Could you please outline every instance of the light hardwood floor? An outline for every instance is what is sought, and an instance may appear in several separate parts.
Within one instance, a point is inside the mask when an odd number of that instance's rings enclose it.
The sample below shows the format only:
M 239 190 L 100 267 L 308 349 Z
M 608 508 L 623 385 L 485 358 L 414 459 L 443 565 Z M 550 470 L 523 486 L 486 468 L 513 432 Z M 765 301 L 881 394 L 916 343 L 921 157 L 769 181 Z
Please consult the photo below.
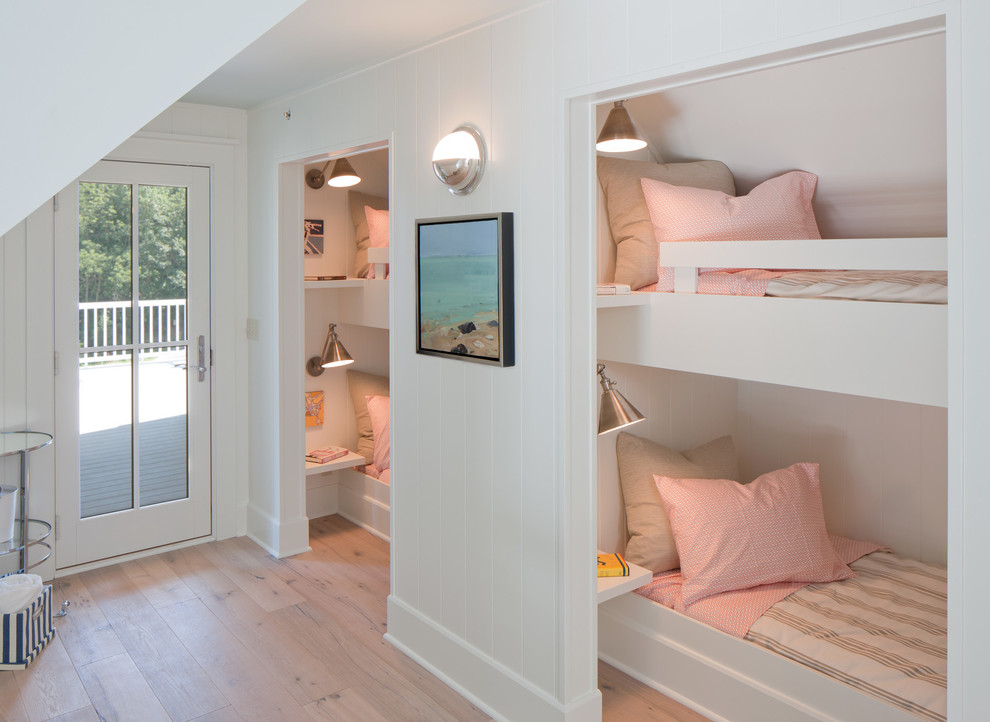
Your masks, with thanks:
M 311 552 L 287 559 L 275 560 L 246 538 L 229 539 L 83 573 L 55 580 L 54 600 L 71 600 L 69 617 L 58 621 L 56 637 L 26 671 L 0 672 L 0 722 L 119 720 L 126 722 L 182 721 L 225 722 L 236 720 L 352 720 L 359 722 L 386 720 L 470 721 L 490 718 L 384 641 L 388 584 L 388 544 L 335 515 L 311 521 Z M 683 721 L 705 719 L 602 663 L 599 668 L 606 720 Z

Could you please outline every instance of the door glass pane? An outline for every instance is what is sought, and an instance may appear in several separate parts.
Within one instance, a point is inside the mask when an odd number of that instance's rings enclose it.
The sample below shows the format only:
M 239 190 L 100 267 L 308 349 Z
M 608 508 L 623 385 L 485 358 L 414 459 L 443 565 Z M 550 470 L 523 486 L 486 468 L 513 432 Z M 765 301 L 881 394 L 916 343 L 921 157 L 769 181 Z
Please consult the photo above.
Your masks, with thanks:
M 132 197 L 131 186 L 126 184 L 80 183 L 79 228 L 80 253 L 79 276 L 79 335 L 80 501 L 82 518 L 133 508 L 132 466 L 132 352 L 125 346 L 131 342 L 131 279 Z
M 187 420 L 186 371 L 183 367 L 186 362 L 186 349 L 153 349 L 140 351 L 139 386 L 139 425 L 138 430 L 140 501 L 142 507 L 186 498 L 188 494 L 187 453 Z
M 139 301 L 142 344 L 156 344 L 186 340 L 185 313 L 187 290 L 186 278 L 187 266 L 186 254 L 187 244 L 187 189 L 183 187 L 155 186 L 141 185 L 138 190 L 139 208 L 139 234 L 138 238 L 139 260 Z

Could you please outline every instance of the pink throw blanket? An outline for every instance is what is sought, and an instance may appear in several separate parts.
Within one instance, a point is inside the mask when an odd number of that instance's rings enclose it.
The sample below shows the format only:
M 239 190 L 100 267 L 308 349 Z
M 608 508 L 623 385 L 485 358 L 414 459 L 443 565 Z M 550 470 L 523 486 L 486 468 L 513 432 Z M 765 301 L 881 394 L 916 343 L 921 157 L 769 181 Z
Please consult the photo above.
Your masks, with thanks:
M 716 594 L 700 599 L 689 605 L 683 605 L 681 593 L 682 580 L 679 569 L 655 574 L 652 582 L 634 591 L 642 596 L 737 637 L 744 637 L 756 620 L 774 604 L 807 585 L 802 582 L 781 582 Z M 848 564 L 871 552 L 886 549 L 878 544 L 829 535 L 836 552 L 843 562 Z
M 738 269 L 706 270 L 702 269 L 698 274 L 697 294 L 748 296 L 765 296 L 769 282 L 784 275 L 787 271 L 772 271 L 760 269 Z M 662 290 L 656 282 L 636 290 L 643 292 L 673 291 L 673 274 Z

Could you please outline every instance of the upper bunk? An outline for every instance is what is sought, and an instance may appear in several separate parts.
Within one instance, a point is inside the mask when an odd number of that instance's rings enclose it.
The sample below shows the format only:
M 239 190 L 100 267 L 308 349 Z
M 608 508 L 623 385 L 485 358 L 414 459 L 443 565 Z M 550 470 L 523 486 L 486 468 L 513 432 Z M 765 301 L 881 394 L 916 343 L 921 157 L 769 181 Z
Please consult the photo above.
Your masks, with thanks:
M 614 180 L 614 160 L 600 161 L 598 283 L 614 281 L 636 287 L 660 280 L 660 289 L 674 292 L 654 292 L 652 284 L 627 296 L 598 296 L 598 354 L 601 359 L 936 406 L 947 406 L 947 237 L 944 35 L 935 33 L 670 89 L 625 103 L 650 146 L 626 162 L 633 185 L 639 185 L 637 162 L 689 163 L 714 158 L 729 174 L 727 190 L 724 182 L 703 181 L 697 186 L 744 200 L 757 197 L 770 179 L 783 178 L 796 168 L 818 177 L 813 185 L 813 223 L 818 227 L 808 234 L 733 237 L 733 240 L 694 241 L 693 230 L 680 237 L 666 235 L 678 222 L 677 213 L 705 227 L 707 218 L 694 221 L 699 207 L 691 193 L 676 204 L 643 200 L 637 212 L 645 215 L 651 241 L 661 260 L 645 276 L 620 249 L 629 237 L 614 195 L 622 185 Z M 936 280 L 926 293 L 892 293 L 898 300 L 841 300 L 834 298 L 708 295 L 745 284 L 718 269 L 769 269 L 756 293 L 763 293 L 767 278 L 788 270 L 839 270 L 872 276 L 874 271 Z M 788 294 L 789 275 L 769 281 L 771 292 Z M 657 214 L 672 213 L 677 222 L 665 224 Z M 610 105 L 598 108 L 601 123 Z

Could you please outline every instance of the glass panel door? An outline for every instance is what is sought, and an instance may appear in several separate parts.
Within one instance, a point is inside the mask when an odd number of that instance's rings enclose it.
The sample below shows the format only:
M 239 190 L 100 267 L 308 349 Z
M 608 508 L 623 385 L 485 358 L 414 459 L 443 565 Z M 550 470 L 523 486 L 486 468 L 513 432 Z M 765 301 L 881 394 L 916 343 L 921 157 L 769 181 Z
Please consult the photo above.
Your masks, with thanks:
M 209 333 L 209 178 L 207 169 L 104 161 L 78 183 L 78 418 L 78 485 L 69 533 L 78 535 L 78 554 L 59 554 L 58 568 L 203 535 L 210 532 L 208 339 Z M 60 489 L 58 506 L 63 528 L 66 522 Z

